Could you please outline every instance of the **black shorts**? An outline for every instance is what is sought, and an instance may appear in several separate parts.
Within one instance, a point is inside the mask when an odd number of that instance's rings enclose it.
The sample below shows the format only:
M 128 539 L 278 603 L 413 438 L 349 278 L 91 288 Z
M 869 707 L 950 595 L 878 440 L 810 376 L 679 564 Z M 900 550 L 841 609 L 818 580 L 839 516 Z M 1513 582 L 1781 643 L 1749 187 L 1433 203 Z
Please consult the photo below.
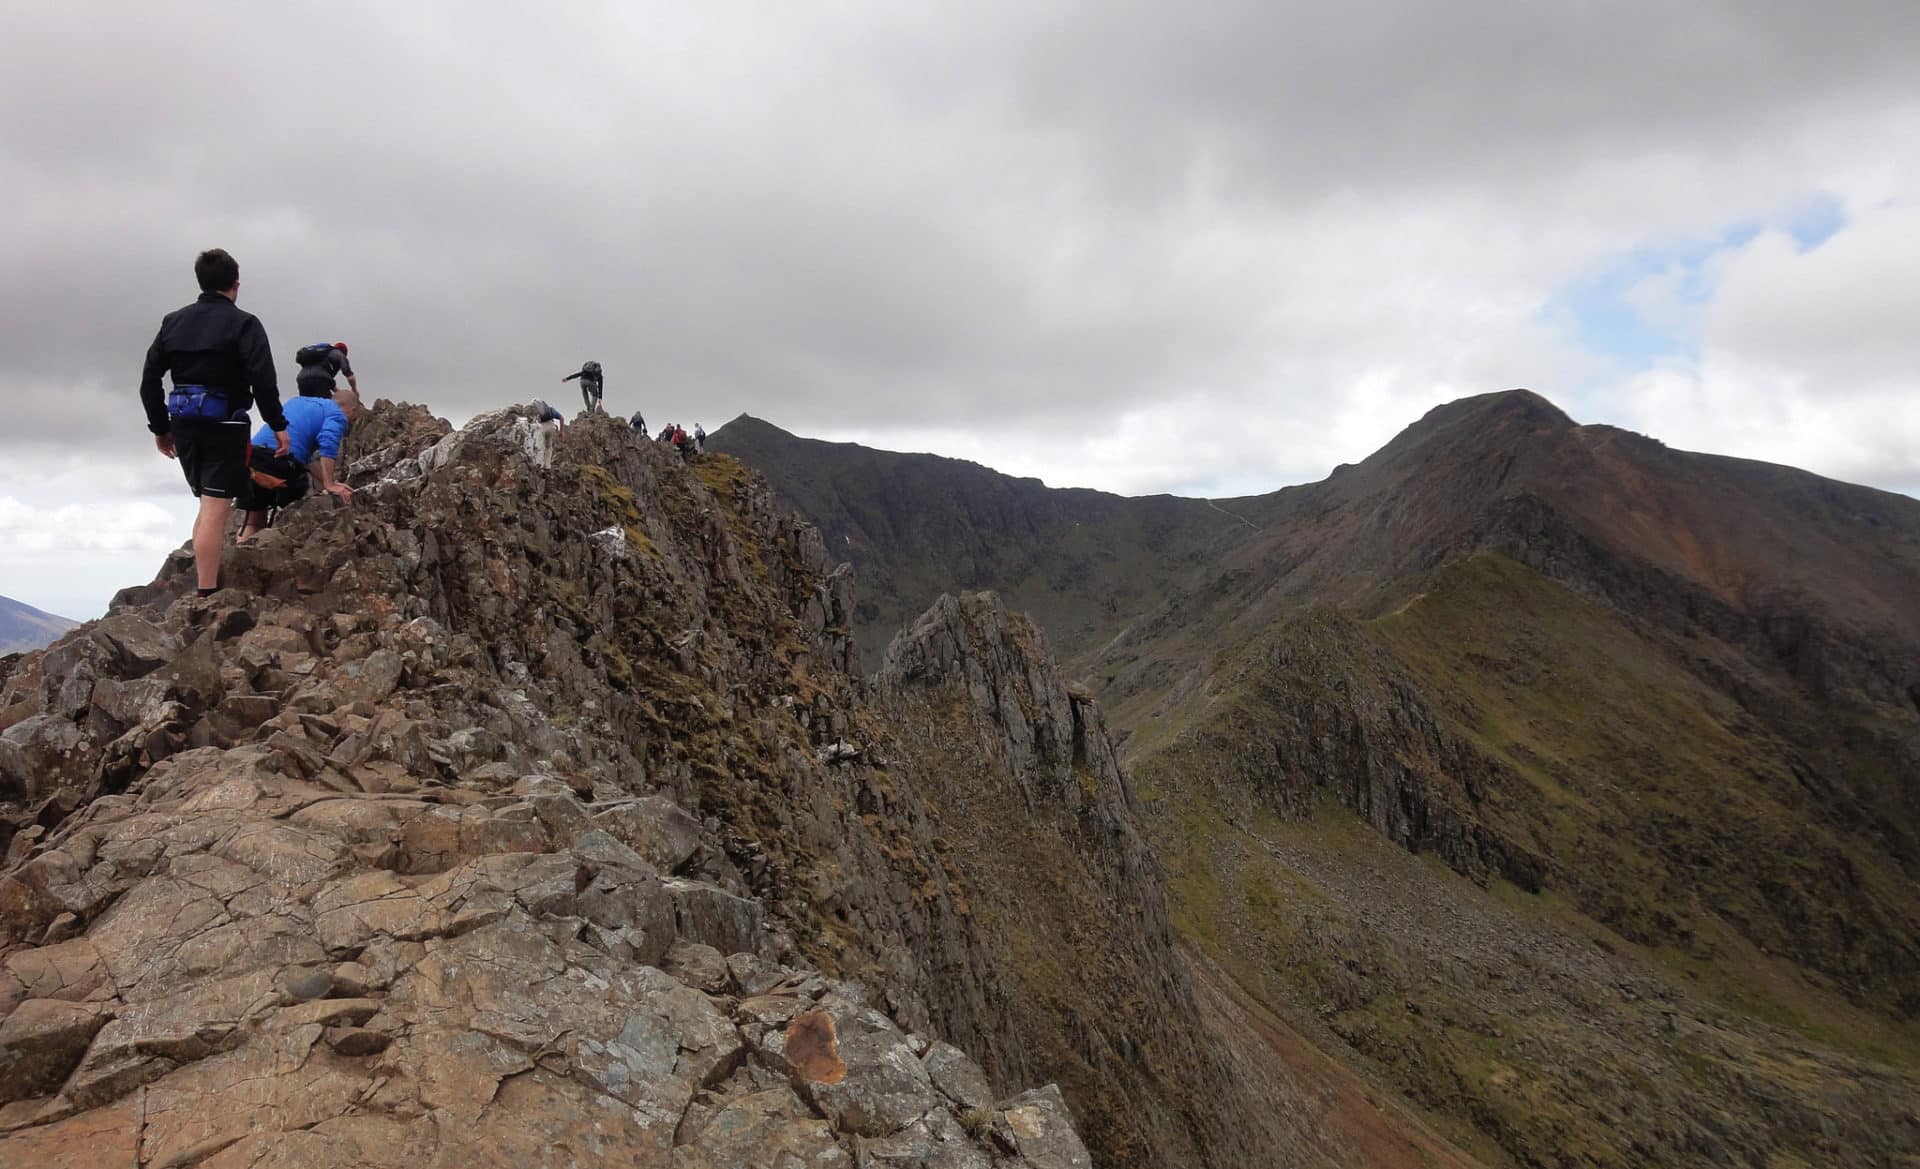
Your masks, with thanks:
M 244 501 L 249 488 L 248 462 L 250 442 L 250 421 L 243 417 L 221 422 L 175 420 L 171 426 L 177 457 L 194 496 Z
M 335 388 L 335 380 L 331 375 L 324 378 L 303 376 L 295 378 L 299 396 L 310 397 L 330 398 Z
M 273 447 L 253 446 L 250 453 L 249 486 L 243 505 L 246 510 L 253 511 L 287 507 L 305 496 L 309 488 L 309 476 L 305 467 L 294 461 L 291 455 L 279 455 Z

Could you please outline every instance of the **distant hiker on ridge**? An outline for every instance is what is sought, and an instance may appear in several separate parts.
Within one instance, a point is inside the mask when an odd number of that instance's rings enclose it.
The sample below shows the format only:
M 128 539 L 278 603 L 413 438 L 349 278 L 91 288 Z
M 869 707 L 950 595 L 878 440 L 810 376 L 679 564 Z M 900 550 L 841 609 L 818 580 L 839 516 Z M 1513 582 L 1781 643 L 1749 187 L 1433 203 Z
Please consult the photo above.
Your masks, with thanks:
M 561 379 L 563 383 L 577 379 L 581 381 L 581 389 L 586 406 L 586 410 L 590 413 L 599 409 L 603 393 L 603 384 L 602 369 L 598 361 L 587 361 L 580 370 Z
M 704 453 L 704 443 L 707 437 L 702 424 L 696 423 L 692 437 L 695 450 L 700 453 Z
M 240 273 L 236 260 L 222 248 L 201 252 L 193 267 L 201 293 L 195 302 L 166 315 L 145 357 L 139 393 L 158 451 L 178 461 L 199 506 L 192 537 L 198 593 L 210 596 L 218 587 L 227 524 L 234 503 L 248 492 L 248 407 L 257 402 L 278 454 L 289 451 L 290 440 L 267 335 L 258 318 L 236 307 Z M 163 396 L 161 378 L 171 372 L 173 388 Z
M 631 429 L 642 438 L 648 437 L 646 424 L 642 412 L 636 411 L 632 416 L 630 420 Z
M 322 490 L 350 505 L 354 491 L 335 477 L 341 443 L 362 408 L 357 391 L 340 387 L 328 398 L 300 396 L 285 403 L 289 449 L 283 454 L 273 450 L 264 426 L 253 438 L 251 482 L 245 505 L 247 518 L 236 541 L 245 542 L 270 525 L 269 509 L 283 509 L 306 496 L 312 477 L 318 477 Z
M 560 429 L 564 431 L 565 423 L 564 418 L 560 411 L 542 399 L 536 399 L 529 404 L 536 421 L 542 423 L 552 422 L 558 424 Z
M 331 343 L 317 343 L 303 347 L 296 352 L 296 360 L 300 367 L 296 380 L 299 396 L 329 399 L 334 391 L 336 375 L 345 374 L 351 389 L 358 393 L 357 378 L 348 359 L 348 345 L 343 341 Z

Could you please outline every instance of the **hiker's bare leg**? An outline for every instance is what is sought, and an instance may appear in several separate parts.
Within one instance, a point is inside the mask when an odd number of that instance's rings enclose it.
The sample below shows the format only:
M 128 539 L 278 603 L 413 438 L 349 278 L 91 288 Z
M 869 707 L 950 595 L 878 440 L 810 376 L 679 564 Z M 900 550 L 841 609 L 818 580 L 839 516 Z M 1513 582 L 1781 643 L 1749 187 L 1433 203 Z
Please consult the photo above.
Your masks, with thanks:
M 249 541 L 267 526 L 267 513 L 266 509 L 245 511 L 243 527 L 236 538 L 236 543 Z
M 232 509 L 232 500 L 202 495 L 193 531 L 193 545 L 198 586 L 204 590 L 218 586 L 227 525 Z

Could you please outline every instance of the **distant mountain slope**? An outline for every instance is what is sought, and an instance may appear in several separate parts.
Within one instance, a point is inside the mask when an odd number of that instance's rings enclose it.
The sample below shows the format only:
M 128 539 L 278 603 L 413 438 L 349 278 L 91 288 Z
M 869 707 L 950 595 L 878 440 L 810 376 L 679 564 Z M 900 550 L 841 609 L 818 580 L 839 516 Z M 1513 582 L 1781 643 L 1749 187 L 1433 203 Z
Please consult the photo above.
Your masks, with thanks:
M 1052 489 L 1035 479 L 1013 478 L 971 462 L 923 454 L 903 454 L 802 438 L 744 414 L 709 436 L 708 447 L 737 456 L 767 474 L 782 497 L 819 527 L 833 557 L 855 563 L 861 600 L 855 633 L 868 668 L 878 668 L 880 652 L 895 631 L 915 618 L 945 591 L 990 588 L 1000 592 L 1010 607 L 1030 613 L 1071 653 L 1124 627 L 1119 615 L 1158 603 L 1190 575 L 1193 564 L 1213 558 L 1245 525 L 1201 501 L 1165 496 L 1130 498 L 1084 489 Z
M 1920 501 L 1772 465 L 1682 451 L 1613 427 L 1579 425 L 1540 395 L 1513 390 L 1439 406 L 1369 458 L 1313 484 L 1239 500 L 1135 499 L 1052 490 L 955 461 L 805 442 L 759 422 L 718 436 L 765 469 L 776 490 L 830 532 L 868 591 L 905 599 L 939 588 L 995 587 L 1035 614 L 1121 732 L 1145 799 L 1145 827 L 1173 881 L 1175 922 L 1252 997 L 1394 1085 L 1468 1146 L 1528 1164 L 1688 1164 L 1715 1151 L 1783 1163 L 1868 1164 L 1920 1150 L 1898 1115 L 1920 1105 L 1920 768 Z M 1442 861 L 1421 917 L 1376 905 L 1387 846 Z M 1823 1104 L 1798 1103 L 1812 1082 Z
M 805 440 L 743 415 L 710 440 L 766 472 L 781 497 L 822 528 L 832 555 L 854 563 L 864 599 L 854 629 L 870 668 L 891 632 L 944 590 L 991 588 L 1041 621 L 1071 666 L 1097 685 L 1123 728 L 1134 729 L 1170 695 L 1193 687 L 1222 648 L 1241 643 L 1299 604 L 1323 600 L 1377 612 L 1404 599 L 1411 580 L 1463 551 L 1495 549 L 1581 592 L 1605 598 L 1630 619 L 1702 631 L 1717 645 L 1822 692 L 1870 691 L 1874 700 L 1920 704 L 1920 603 L 1920 501 L 1783 467 L 1681 451 L 1613 427 L 1579 426 L 1539 395 L 1513 390 L 1439 406 L 1374 455 L 1317 483 L 1234 501 L 1120 497 L 1008 477 L 968 462 Z M 1765 687 L 1747 661 L 1726 660 L 1730 684 Z
M 76 626 L 76 622 L 5 597 L 0 597 L 0 654 L 28 652 L 48 645 L 66 631 Z

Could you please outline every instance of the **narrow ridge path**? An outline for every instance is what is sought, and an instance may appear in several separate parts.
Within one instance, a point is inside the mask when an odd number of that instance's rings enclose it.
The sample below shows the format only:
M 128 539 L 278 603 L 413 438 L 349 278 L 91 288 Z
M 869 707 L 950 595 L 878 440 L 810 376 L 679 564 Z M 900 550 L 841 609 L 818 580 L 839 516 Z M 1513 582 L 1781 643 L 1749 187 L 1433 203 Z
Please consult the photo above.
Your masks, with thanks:
M 1202 500 L 1209 508 L 1221 514 L 1241 522 L 1257 533 L 1264 530 L 1246 518 L 1219 506 L 1211 500 Z

